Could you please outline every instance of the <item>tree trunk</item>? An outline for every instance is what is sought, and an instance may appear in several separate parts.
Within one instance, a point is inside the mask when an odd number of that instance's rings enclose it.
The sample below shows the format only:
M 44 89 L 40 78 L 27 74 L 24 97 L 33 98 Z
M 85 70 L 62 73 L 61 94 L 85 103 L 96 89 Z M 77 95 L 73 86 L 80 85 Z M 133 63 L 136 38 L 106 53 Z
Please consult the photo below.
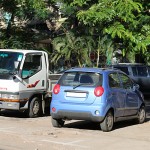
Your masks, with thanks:
M 98 48 L 97 51 L 97 67 L 96 65 L 97 69 L 99 65 L 99 60 L 100 52 L 100 48 Z
M 80 60 L 78 59 L 79 68 L 80 67 L 82 67 Z
M 14 13 L 12 13 L 11 18 L 8 23 L 6 31 L 6 37 L 9 38 L 10 38 L 11 34 L 12 23 L 14 22 Z

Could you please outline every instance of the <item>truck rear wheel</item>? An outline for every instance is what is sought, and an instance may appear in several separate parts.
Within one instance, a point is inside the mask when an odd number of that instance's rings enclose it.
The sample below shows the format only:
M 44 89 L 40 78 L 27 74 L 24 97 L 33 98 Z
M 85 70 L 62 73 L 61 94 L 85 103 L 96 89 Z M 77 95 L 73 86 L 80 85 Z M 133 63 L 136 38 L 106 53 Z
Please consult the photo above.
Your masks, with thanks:
M 41 115 L 42 109 L 41 103 L 38 97 L 34 97 L 31 101 L 29 105 L 29 117 L 32 118 L 39 117 Z

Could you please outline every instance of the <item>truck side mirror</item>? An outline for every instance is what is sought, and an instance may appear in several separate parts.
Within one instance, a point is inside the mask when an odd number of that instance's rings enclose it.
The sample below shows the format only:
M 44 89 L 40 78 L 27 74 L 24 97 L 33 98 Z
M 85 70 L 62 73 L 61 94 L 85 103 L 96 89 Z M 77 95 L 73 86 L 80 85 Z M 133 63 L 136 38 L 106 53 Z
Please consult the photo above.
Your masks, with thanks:
M 14 61 L 15 70 L 16 68 L 17 70 L 19 63 L 19 61 Z

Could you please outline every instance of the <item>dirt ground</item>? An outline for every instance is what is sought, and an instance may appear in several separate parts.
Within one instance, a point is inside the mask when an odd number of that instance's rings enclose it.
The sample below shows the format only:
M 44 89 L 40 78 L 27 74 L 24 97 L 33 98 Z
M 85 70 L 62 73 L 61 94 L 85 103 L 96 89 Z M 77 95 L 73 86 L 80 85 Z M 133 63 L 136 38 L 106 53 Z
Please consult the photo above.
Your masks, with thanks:
M 113 131 L 107 133 L 101 131 L 98 124 L 85 121 L 70 121 L 66 122 L 64 128 L 56 128 L 52 127 L 51 122 L 51 116 L 47 116 L 36 118 L 27 118 L 22 114 L 17 112 L 5 111 L 1 113 L 0 120 L 0 150 L 101 150 L 128 150 L 132 149 L 137 150 L 142 150 L 140 149 L 149 150 L 150 148 L 150 115 L 147 113 L 147 118 L 145 124 L 137 124 L 133 121 L 115 123 Z

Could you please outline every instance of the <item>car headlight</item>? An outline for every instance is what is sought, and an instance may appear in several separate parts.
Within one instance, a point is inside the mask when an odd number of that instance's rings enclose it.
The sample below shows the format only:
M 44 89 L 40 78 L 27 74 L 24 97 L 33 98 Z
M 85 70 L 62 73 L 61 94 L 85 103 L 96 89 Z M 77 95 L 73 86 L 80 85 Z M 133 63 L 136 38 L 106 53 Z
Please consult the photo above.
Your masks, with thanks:
M 19 99 L 19 95 L 7 94 L 1 94 L 1 98 L 4 99 Z

